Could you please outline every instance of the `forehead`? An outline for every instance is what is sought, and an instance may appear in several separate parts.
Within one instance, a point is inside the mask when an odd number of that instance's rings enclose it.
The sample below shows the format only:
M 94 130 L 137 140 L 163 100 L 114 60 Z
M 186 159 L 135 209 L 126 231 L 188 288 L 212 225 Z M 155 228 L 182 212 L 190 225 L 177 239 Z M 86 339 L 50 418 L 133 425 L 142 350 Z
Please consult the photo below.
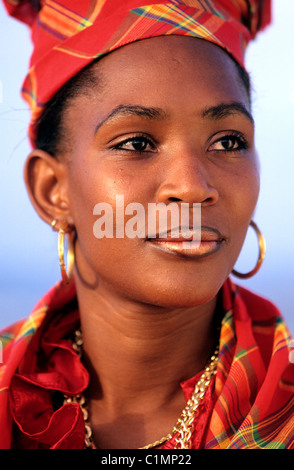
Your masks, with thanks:
M 67 121 L 66 125 L 74 129 L 76 135 L 81 132 L 81 115 L 90 135 L 97 123 L 102 121 L 116 108 L 123 105 L 150 107 L 163 110 L 166 114 L 179 123 L 190 116 L 202 115 L 207 108 L 223 103 L 230 103 L 235 102 L 242 103 L 249 113 L 250 107 L 248 96 L 233 59 L 222 49 L 206 41 L 189 37 L 175 36 L 166 36 L 139 41 L 120 48 L 94 63 L 90 70 L 96 79 L 90 86 L 73 101 L 66 115 Z
M 195 94 L 200 96 L 205 88 L 215 95 L 224 94 L 247 98 L 247 96 L 236 65 L 231 57 L 219 47 L 207 41 L 190 37 L 176 36 L 165 36 L 134 42 L 107 55 L 94 66 L 100 78 L 101 91 L 105 95 L 125 93 L 132 94 L 139 90 L 149 95 L 161 93 L 165 90 L 164 97 L 172 90 L 177 94 L 182 94 L 182 100 L 187 95 Z

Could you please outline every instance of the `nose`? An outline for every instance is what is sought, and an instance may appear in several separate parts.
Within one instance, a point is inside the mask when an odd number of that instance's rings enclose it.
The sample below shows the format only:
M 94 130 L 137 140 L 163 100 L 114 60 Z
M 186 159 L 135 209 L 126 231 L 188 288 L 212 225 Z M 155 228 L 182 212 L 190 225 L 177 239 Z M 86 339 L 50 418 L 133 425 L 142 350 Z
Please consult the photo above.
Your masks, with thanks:
M 169 155 L 168 162 L 164 174 L 164 179 L 158 190 L 157 198 L 159 202 L 169 203 L 170 202 L 200 203 L 204 206 L 209 206 L 215 204 L 219 198 L 219 194 L 217 189 L 213 183 L 213 178 L 211 165 L 205 155 L 200 155 L 190 149 L 183 149 Z

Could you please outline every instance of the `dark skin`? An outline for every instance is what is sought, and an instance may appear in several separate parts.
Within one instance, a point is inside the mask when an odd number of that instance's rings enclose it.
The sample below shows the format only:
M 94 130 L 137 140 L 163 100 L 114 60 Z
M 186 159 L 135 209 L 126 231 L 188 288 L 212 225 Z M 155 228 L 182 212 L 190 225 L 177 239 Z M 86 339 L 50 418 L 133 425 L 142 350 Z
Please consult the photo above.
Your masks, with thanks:
M 215 319 L 218 292 L 232 270 L 241 248 L 257 201 L 259 189 L 259 170 L 254 144 L 254 127 L 250 114 L 249 100 L 232 59 L 221 49 L 205 41 L 184 37 L 162 37 L 131 44 L 112 53 L 94 65 L 100 83 L 87 94 L 74 99 L 66 112 L 65 125 L 68 144 L 65 151 L 54 157 L 35 149 L 28 158 L 25 171 L 27 185 L 32 201 L 40 216 L 48 223 L 57 220 L 56 229 L 65 221 L 76 230 L 76 267 L 75 276 L 84 342 L 84 361 L 90 373 L 90 385 L 87 392 L 94 439 L 99 448 L 137 448 L 160 438 L 170 432 L 185 405 L 185 400 L 179 383 L 203 369 L 217 342 Z M 170 252 L 164 243 L 159 246 L 147 239 L 96 239 L 93 234 L 93 207 L 101 201 L 114 205 L 117 194 L 125 196 L 125 203 L 138 202 L 146 208 L 149 202 L 202 203 L 202 225 L 220 234 L 214 242 L 215 249 L 202 256 Z M 153 113 L 127 111 L 112 113 L 120 105 L 153 109 Z

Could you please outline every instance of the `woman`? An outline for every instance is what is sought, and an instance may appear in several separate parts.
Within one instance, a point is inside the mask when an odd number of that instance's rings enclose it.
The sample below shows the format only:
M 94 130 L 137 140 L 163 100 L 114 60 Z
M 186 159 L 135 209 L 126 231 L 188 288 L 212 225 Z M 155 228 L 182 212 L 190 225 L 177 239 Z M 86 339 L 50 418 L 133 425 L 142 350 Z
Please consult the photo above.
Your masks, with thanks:
M 293 364 L 289 364 L 290 336 L 274 305 L 233 284 L 229 278 L 251 222 L 261 242 L 258 269 L 264 255 L 262 238 L 252 220 L 259 192 L 259 169 L 254 143 L 254 123 L 250 108 L 250 87 L 243 63 L 244 47 L 269 20 L 269 2 L 232 1 L 174 1 L 167 4 L 130 1 L 45 2 L 41 10 L 32 2 L 5 2 L 10 13 L 32 24 L 35 47 L 30 71 L 22 90 L 32 109 L 30 132 L 33 149 L 26 162 L 25 177 L 30 198 L 40 217 L 58 232 L 62 281 L 42 299 L 28 320 L 2 332 L 4 362 L 0 371 L 2 447 L 25 448 L 207 448 L 293 448 Z M 167 217 L 164 231 L 157 222 L 150 232 L 150 203 L 162 208 L 188 208 L 188 224 L 173 224 L 173 217 Z M 200 220 L 191 228 L 195 208 L 201 210 L 201 243 L 197 229 Z M 96 205 L 102 203 L 111 216 L 111 233 L 104 237 L 109 221 Z M 69 244 L 69 268 L 65 268 L 65 237 Z

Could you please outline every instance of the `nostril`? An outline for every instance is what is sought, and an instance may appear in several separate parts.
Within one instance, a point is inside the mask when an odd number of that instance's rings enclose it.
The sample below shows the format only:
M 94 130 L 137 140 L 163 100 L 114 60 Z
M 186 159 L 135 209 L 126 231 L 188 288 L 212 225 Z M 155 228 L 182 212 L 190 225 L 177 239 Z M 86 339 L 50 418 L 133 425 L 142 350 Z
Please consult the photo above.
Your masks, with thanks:
M 213 197 L 210 197 L 206 198 L 203 202 L 202 200 L 202 204 L 210 204 L 214 202 L 214 198 Z
M 172 202 L 181 202 L 181 199 L 179 198 L 174 197 L 170 197 L 169 200 Z

